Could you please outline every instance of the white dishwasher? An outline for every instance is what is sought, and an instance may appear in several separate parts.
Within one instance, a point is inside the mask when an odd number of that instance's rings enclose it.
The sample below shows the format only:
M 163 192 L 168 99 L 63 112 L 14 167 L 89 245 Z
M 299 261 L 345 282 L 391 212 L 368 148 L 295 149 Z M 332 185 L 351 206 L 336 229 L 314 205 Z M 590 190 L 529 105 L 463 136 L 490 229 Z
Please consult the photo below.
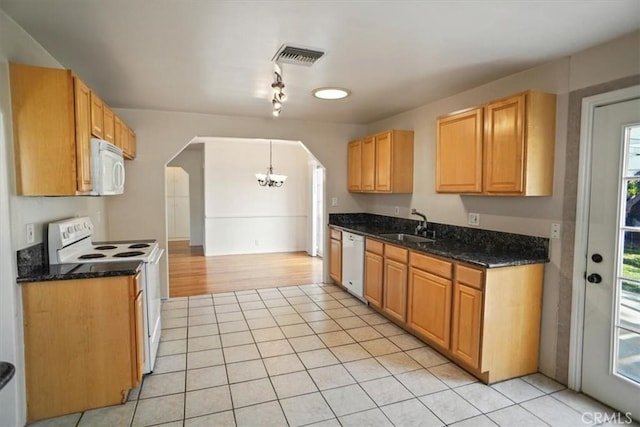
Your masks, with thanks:
M 353 233 L 343 232 L 342 241 L 342 283 L 347 289 L 351 293 L 364 301 L 364 294 L 363 290 L 364 286 L 363 280 L 364 272 L 364 237 Z

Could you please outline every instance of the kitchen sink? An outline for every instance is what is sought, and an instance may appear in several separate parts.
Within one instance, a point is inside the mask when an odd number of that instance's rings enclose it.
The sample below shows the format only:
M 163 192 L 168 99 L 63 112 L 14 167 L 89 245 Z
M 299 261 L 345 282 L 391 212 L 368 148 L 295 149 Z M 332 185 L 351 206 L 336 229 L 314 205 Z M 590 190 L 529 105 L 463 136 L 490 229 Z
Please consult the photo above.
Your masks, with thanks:
M 382 237 L 409 243 L 434 243 L 436 240 L 424 237 L 410 234 L 400 233 L 387 233 L 385 234 L 381 234 L 378 236 Z

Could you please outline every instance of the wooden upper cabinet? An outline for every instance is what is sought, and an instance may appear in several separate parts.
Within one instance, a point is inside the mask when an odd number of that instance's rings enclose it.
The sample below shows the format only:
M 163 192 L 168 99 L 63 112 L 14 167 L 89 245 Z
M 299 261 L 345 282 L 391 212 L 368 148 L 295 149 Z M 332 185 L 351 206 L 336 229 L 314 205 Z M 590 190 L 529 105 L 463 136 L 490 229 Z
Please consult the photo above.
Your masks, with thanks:
M 93 92 L 91 92 L 91 134 L 98 138 L 104 139 L 104 105 L 102 100 Z
M 122 122 L 120 118 L 116 115 L 114 115 L 114 142 L 113 142 L 118 148 L 123 149 L 122 128 L 123 123 Z
M 124 151 L 124 157 L 127 159 L 135 159 L 137 151 L 136 148 L 137 147 L 136 140 L 136 136 L 135 132 L 131 129 L 127 127 L 128 136 L 127 140 L 127 144 Z
M 112 110 L 107 106 L 103 104 L 103 139 L 115 145 L 115 129 L 114 114 Z
M 524 93 L 492 102 L 485 107 L 485 143 L 484 156 L 485 160 L 484 183 L 484 191 L 489 194 L 542 196 L 551 195 L 553 191 L 556 95 L 533 91 L 529 91 Z
M 443 193 L 480 193 L 482 189 L 483 130 L 483 108 L 475 108 L 437 118 L 437 136 L 436 191 Z
M 413 131 L 391 130 L 367 137 L 361 140 L 349 142 L 348 181 L 348 190 L 354 192 L 399 193 L 411 193 L 413 189 Z
M 348 191 L 353 192 L 358 192 L 362 190 L 362 143 L 359 139 L 358 141 L 349 142 L 347 155 L 348 159 Z
M 361 175 L 362 191 L 375 191 L 376 167 L 376 152 L 375 137 L 367 137 L 362 140 L 362 150 Z
M 20 64 L 10 64 L 10 76 L 16 179 L 16 195 L 33 196 L 62 196 L 75 195 L 77 190 L 76 159 L 76 139 L 74 85 L 72 73 L 68 70 L 37 67 Z
M 553 189 L 555 133 L 556 95 L 534 91 L 528 91 L 505 98 L 493 101 L 482 107 L 467 110 L 438 118 L 437 126 L 436 192 L 515 196 L 552 196 Z
M 74 76 L 75 117 L 76 136 L 75 141 L 77 176 L 76 175 L 78 192 L 89 192 L 92 188 L 91 165 L 91 90 L 76 76 Z

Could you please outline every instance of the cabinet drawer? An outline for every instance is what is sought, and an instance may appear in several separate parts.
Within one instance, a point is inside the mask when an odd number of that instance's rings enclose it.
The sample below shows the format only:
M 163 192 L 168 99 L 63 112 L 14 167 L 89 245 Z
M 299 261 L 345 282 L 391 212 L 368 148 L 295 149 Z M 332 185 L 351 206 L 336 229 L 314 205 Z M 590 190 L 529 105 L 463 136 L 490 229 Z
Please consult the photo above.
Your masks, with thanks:
M 401 262 L 406 264 L 408 259 L 408 250 L 403 248 L 387 244 L 385 246 L 385 257 L 391 259 Z
M 333 239 L 337 240 L 341 240 L 342 238 L 342 232 L 338 230 L 331 228 L 330 231 L 330 237 Z
M 456 267 L 456 281 L 478 289 L 483 289 L 483 285 L 484 281 L 483 279 L 484 271 L 480 269 L 468 267 L 463 265 L 457 264 Z
M 381 255 L 383 255 L 384 244 L 381 242 L 367 238 L 366 241 L 366 251 L 374 253 Z
M 411 252 L 410 257 L 410 264 L 414 267 L 448 279 L 452 279 L 452 263 L 447 261 L 414 252 Z

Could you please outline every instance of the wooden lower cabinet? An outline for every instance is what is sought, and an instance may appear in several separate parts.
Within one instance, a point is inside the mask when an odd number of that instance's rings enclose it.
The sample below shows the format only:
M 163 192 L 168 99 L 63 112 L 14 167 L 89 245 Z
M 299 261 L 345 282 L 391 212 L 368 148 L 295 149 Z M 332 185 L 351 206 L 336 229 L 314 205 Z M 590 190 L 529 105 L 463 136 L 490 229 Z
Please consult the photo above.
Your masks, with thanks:
M 144 360 L 142 301 L 137 275 L 101 278 L 26 283 L 22 285 L 24 342 L 27 404 L 27 418 L 29 422 L 121 403 L 126 400 L 129 390 L 138 386 L 142 375 Z
M 407 262 L 408 254 L 408 250 L 391 245 L 385 245 L 384 251 L 383 288 L 383 292 L 382 311 L 397 322 L 404 324 L 406 320 L 407 286 L 408 268 Z
M 342 283 L 342 232 L 330 227 L 329 231 L 330 235 L 329 261 L 330 265 L 329 271 L 331 279 L 340 284 Z
M 480 347 L 482 319 L 482 299 L 483 295 L 482 291 L 456 282 L 454 287 L 453 310 L 451 351 L 456 358 L 466 363 L 471 367 L 476 368 L 480 368 Z
M 452 289 L 452 281 L 410 266 L 409 280 L 408 311 L 407 326 L 419 335 L 446 349 L 450 346 L 450 339 L 451 301 Z
M 535 264 L 496 268 L 482 268 L 368 239 L 365 257 L 365 296 L 369 303 L 392 321 L 408 330 L 486 383 L 492 383 L 536 372 L 538 367 L 542 289 L 545 264 Z
M 364 296 L 371 305 L 379 309 L 382 309 L 384 274 L 384 259 L 383 261 L 384 243 L 368 238 L 367 238 L 365 245 L 364 285 Z

